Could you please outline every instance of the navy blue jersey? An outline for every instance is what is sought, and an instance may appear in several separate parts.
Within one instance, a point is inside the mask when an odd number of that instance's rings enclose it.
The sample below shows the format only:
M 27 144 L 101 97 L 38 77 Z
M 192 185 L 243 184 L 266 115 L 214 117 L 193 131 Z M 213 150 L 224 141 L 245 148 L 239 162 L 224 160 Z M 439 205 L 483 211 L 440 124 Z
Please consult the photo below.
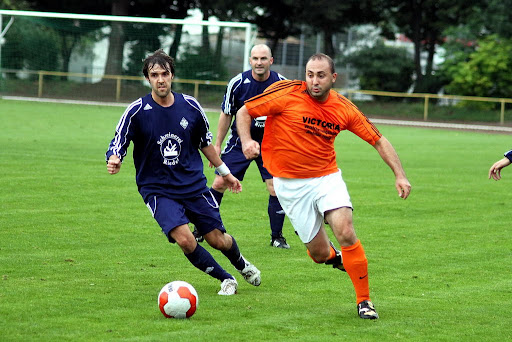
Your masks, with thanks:
M 504 156 L 507 157 L 512 163 L 512 150 L 510 150 L 506 152 L 505 151 Z
M 244 102 L 250 98 L 260 94 L 269 86 L 275 82 L 286 79 L 285 77 L 274 71 L 270 71 L 270 75 L 268 79 L 262 82 L 255 80 L 252 76 L 252 70 L 248 70 L 235 76 L 228 83 L 221 108 L 223 113 L 234 116 L 239 109 L 244 105 Z M 252 121 L 251 128 L 251 135 L 253 139 L 261 143 L 263 136 L 265 121 L 266 117 L 260 117 Z M 231 128 L 231 135 L 236 139 L 238 136 L 236 125 L 236 117 L 233 121 Z
M 140 193 L 146 202 L 149 195 L 164 194 L 170 198 L 179 198 L 196 196 L 208 190 L 206 178 L 203 171 L 203 162 L 198 149 L 211 145 L 212 137 L 207 118 L 202 108 L 195 98 L 190 96 L 173 92 L 175 102 L 169 107 L 163 107 L 156 103 L 149 94 L 135 101 L 126 109 L 117 126 L 114 138 L 111 142 L 106 155 L 107 161 L 112 154 L 118 155 L 122 160 L 126 155 L 129 144 L 133 142 L 133 158 L 136 171 L 136 182 Z

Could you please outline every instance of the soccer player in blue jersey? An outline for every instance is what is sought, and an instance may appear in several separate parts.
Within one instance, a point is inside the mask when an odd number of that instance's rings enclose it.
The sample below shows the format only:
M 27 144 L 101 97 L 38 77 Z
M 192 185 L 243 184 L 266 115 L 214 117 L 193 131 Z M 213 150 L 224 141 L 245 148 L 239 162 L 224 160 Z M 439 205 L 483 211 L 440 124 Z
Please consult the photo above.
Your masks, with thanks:
M 266 45 L 260 44 L 254 46 L 251 50 L 250 61 L 251 69 L 237 75 L 229 81 L 221 108 L 216 139 L 214 146 L 217 154 L 221 155 L 222 160 L 230 169 L 237 179 L 243 180 L 245 174 L 252 161 L 256 163 L 262 179 L 266 184 L 269 195 L 268 210 L 271 232 L 271 238 L 270 245 L 275 247 L 288 249 L 289 246 L 282 234 L 282 230 L 285 216 L 284 212 L 274 191 L 273 178 L 263 165 L 262 156 L 252 160 L 247 160 L 242 151 L 237 131 L 235 114 L 244 104 L 245 100 L 260 94 L 269 86 L 277 81 L 286 79 L 281 74 L 270 70 L 273 60 L 270 48 Z M 229 185 L 217 171 L 212 186 L 211 191 L 220 205 L 224 193 Z M 251 127 L 252 136 L 261 144 L 263 135 L 266 117 L 253 120 Z M 231 129 L 226 146 L 221 154 L 221 146 L 231 125 Z M 197 231 L 193 233 L 198 236 Z
M 133 142 L 133 158 L 136 171 L 136 182 L 140 193 L 149 210 L 170 242 L 178 244 L 187 258 L 196 268 L 221 281 L 220 295 L 234 295 L 237 291 L 238 285 L 236 279 L 222 268 L 208 251 L 198 244 L 188 225 L 192 222 L 211 247 L 221 251 L 241 274 L 246 281 L 255 286 L 261 285 L 260 271 L 243 257 L 234 238 L 227 233 L 220 216 L 218 202 L 207 187 L 207 181 L 203 171 L 203 164 L 199 151 L 212 163 L 225 182 L 228 189 L 236 193 L 242 190 L 240 182 L 231 173 L 229 169 L 222 161 L 211 143 L 212 135 L 209 129 L 209 123 L 202 108 L 195 98 L 171 91 L 171 86 L 175 73 L 175 61 L 160 49 L 144 60 L 143 73 L 152 88 L 151 93 L 135 101 L 126 109 L 116 128 L 115 134 L 106 153 L 107 170 L 111 175 L 119 172 L 130 142 Z

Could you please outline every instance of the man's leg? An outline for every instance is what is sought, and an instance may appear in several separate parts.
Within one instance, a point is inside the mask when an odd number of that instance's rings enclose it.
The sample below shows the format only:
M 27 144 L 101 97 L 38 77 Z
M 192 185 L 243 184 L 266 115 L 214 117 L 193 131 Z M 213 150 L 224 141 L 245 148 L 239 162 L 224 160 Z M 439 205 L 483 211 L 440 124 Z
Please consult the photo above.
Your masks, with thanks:
M 227 272 L 220 266 L 209 252 L 197 243 L 188 226 L 189 225 L 181 225 L 171 230 L 169 234 L 172 239 L 176 242 L 190 262 L 198 269 L 213 277 L 222 281 L 226 279 L 235 279 L 232 275 Z
M 219 175 L 215 174 L 215 178 L 211 188 L 210 187 L 210 191 L 220 207 L 224 193 L 227 188 L 223 178 Z M 200 234 L 195 226 L 194 227 L 193 234 L 197 242 L 202 242 L 204 241 L 204 237 Z
M 344 207 L 325 212 L 325 218 L 331 227 L 341 247 L 343 266 L 350 277 L 356 293 L 356 301 L 358 305 L 358 311 L 361 318 L 374 319 L 379 318 L 373 305 L 370 300 L 368 274 L 368 262 L 362 244 L 357 238 L 353 224 L 351 208 Z
M 273 183 L 273 179 L 272 178 L 268 179 L 264 179 L 269 193 L 268 212 L 271 231 L 271 246 L 286 249 L 290 248 L 283 236 L 282 232 L 285 216 L 284 211 L 275 193 Z
M 227 233 L 224 233 L 217 229 L 215 229 L 204 236 L 209 245 L 216 249 L 220 250 L 228 259 L 244 278 L 246 281 L 255 286 L 259 286 L 261 282 L 260 272 L 257 268 L 244 258 L 240 251 L 235 239 Z

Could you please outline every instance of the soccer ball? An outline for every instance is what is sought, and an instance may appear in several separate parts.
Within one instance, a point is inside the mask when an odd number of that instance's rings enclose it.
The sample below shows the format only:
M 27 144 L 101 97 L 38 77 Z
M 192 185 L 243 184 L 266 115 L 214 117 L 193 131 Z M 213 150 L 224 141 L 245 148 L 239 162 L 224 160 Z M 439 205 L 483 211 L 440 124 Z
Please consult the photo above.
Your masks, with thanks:
M 168 318 L 189 318 L 195 313 L 198 303 L 198 296 L 196 291 L 192 285 L 184 281 L 174 281 L 165 285 L 161 290 L 158 296 L 158 306 L 163 315 Z

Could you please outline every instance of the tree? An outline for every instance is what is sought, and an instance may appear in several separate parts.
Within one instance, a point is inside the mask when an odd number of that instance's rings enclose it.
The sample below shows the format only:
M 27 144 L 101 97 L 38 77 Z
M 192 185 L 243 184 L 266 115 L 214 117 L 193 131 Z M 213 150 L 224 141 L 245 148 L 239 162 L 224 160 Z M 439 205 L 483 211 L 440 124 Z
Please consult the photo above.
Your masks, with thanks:
M 482 0 L 476 0 L 469 2 L 462 0 L 392 0 L 386 1 L 388 5 L 387 13 L 388 19 L 395 23 L 400 31 L 412 40 L 414 44 L 414 56 L 416 80 L 414 90 L 416 92 L 437 92 L 439 86 L 438 82 L 433 81 L 434 75 L 434 67 L 433 62 L 436 51 L 436 47 L 444 43 L 443 31 L 448 27 L 455 26 L 464 23 L 475 15 L 486 1 Z M 427 53 L 426 63 L 424 68 L 422 68 L 421 54 Z
M 301 23 L 300 14 L 300 7 L 296 1 L 290 0 L 263 0 L 256 3 L 258 3 L 255 11 L 245 13 L 245 19 L 248 21 L 257 25 L 260 35 L 270 40 L 271 42 L 270 47 L 272 51 L 276 51 L 278 43 L 280 39 L 285 39 L 289 36 L 300 34 L 300 27 Z
M 460 95 L 494 97 L 512 97 L 512 55 L 512 39 L 508 39 L 502 38 L 497 35 L 492 35 L 478 41 L 478 47 L 474 52 L 469 55 L 469 60 L 446 67 L 446 73 L 450 76 L 452 80 L 446 87 L 447 92 Z
M 353 25 L 376 23 L 380 21 L 383 10 L 380 8 L 385 2 L 369 0 L 350 0 L 342 1 L 324 0 L 310 1 L 302 0 L 296 3 L 296 12 L 300 13 L 300 18 L 303 23 L 310 26 L 314 30 L 323 33 L 324 45 L 324 51 L 321 51 L 335 59 L 336 54 L 336 49 L 333 42 L 333 35 L 337 33 L 344 32 Z
M 356 69 L 356 73 L 359 78 L 360 88 L 368 90 L 380 90 L 398 92 L 404 92 L 408 90 L 412 83 L 412 76 L 414 68 L 413 58 L 406 49 L 386 46 L 381 39 L 373 46 L 366 47 L 349 55 L 346 59 L 346 62 L 351 63 Z

